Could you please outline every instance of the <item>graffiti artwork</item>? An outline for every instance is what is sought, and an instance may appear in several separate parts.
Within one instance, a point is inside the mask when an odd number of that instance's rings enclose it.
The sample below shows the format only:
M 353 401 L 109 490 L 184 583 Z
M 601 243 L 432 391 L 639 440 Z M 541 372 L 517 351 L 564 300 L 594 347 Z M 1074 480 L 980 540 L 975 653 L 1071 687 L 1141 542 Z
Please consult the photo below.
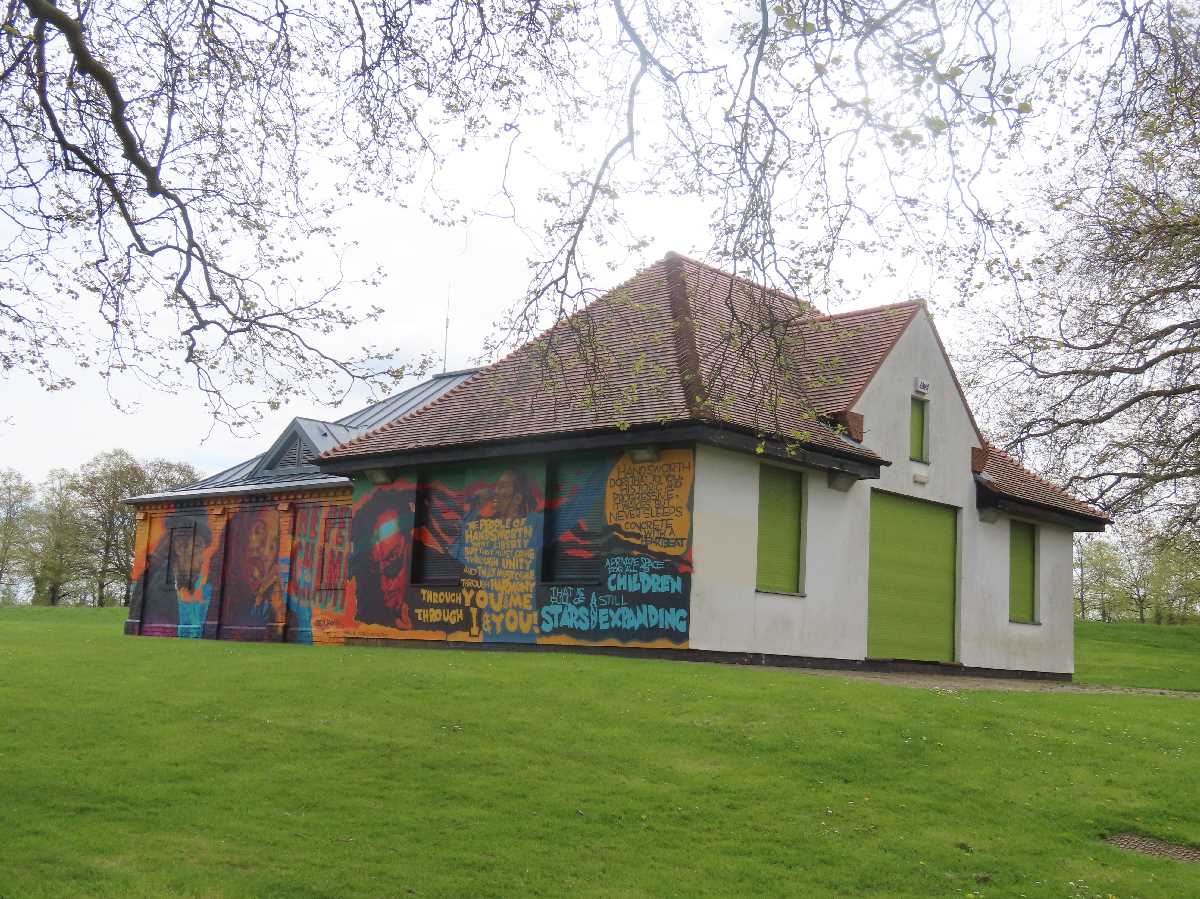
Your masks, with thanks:
M 274 627 L 283 620 L 283 606 L 278 567 L 279 549 L 279 513 L 273 508 L 234 512 L 226 525 L 226 542 L 223 585 L 220 608 L 220 635 L 229 639 L 263 639 L 263 630 Z
M 291 565 L 284 564 L 281 552 L 281 573 L 285 575 L 287 600 L 286 641 L 308 643 L 340 632 L 346 618 L 347 606 L 345 583 L 350 541 L 349 507 L 307 503 L 296 506 L 290 550 Z
M 412 561 L 412 542 L 415 490 L 412 481 L 399 481 L 367 492 L 355 505 L 350 527 L 351 547 L 349 562 L 348 604 L 353 612 L 353 621 L 402 629 L 411 628 L 411 612 L 408 602 L 408 590 Z
M 141 605 L 142 634 L 202 638 L 213 595 L 214 579 L 211 575 L 214 564 L 219 566 L 221 534 L 203 513 L 177 511 L 156 520 L 148 538 L 148 547 L 143 564 L 144 574 L 134 578 L 138 588 L 133 600 Z
M 353 520 L 350 591 L 357 601 L 356 622 L 387 629 L 369 631 L 377 636 L 468 641 L 580 643 L 594 645 L 687 646 L 690 587 L 692 451 L 665 450 L 656 462 L 634 463 L 626 453 L 563 463 L 479 466 L 445 472 L 420 483 L 406 478 L 381 487 L 359 483 Z
M 637 462 L 627 453 L 468 465 L 397 478 L 383 485 L 356 479 L 352 504 L 330 500 L 160 514 L 146 525 L 145 551 L 135 572 L 142 633 L 336 643 L 350 636 L 476 642 L 512 642 L 686 648 L 689 630 L 694 459 L 691 449 L 666 449 L 651 461 Z

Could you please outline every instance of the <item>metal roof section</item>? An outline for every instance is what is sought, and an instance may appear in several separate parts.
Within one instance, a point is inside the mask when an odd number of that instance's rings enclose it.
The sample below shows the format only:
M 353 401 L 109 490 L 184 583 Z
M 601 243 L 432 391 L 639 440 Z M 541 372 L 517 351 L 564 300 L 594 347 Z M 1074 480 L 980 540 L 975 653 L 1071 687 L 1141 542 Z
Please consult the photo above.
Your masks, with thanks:
M 343 417 L 332 424 L 348 429 L 347 439 L 400 418 L 423 406 L 462 383 L 480 369 L 474 368 L 445 372 L 394 396 Z
M 350 481 L 346 477 L 321 472 L 312 462 L 322 453 L 367 431 L 415 411 L 467 380 L 478 369 L 464 369 L 439 374 L 408 389 L 332 422 L 303 417 L 294 418 L 266 452 L 189 485 L 163 492 L 132 497 L 125 502 L 165 501 L 204 496 L 231 495 L 287 489 L 310 489 L 346 485 Z

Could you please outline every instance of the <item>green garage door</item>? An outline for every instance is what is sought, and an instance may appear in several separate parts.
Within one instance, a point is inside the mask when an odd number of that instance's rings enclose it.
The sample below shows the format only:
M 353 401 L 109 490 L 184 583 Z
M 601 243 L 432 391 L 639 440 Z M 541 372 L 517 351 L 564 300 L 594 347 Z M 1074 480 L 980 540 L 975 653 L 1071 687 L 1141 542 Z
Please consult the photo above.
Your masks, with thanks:
M 955 660 L 956 513 L 954 509 L 874 490 L 871 501 L 869 585 L 868 654 L 870 658 L 945 661 Z

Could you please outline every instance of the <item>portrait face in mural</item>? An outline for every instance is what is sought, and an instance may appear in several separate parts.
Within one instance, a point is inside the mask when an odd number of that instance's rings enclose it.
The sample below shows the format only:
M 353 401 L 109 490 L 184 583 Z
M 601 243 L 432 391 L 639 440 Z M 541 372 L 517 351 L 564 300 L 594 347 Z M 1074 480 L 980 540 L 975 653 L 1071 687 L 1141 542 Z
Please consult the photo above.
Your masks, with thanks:
M 379 574 L 379 582 L 385 606 L 396 611 L 402 627 L 410 627 L 408 606 L 406 596 L 409 566 L 409 542 L 406 536 L 397 510 L 390 509 L 382 512 L 376 517 L 372 533 L 371 557 Z
M 277 523 L 269 516 L 258 515 L 250 523 L 243 558 L 245 566 L 243 576 L 246 589 L 257 616 L 265 615 L 264 608 L 270 605 L 275 586 L 276 570 L 278 549 L 277 544 Z
M 517 471 L 509 469 L 502 472 L 490 488 L 480 492 L 474 504 L 476 508 L 467 517 L 510 519 L 524 518 L 531 514 L 535 505 L 532 488 L 526 477 Z
M 414 495 L 412 487 L 395 485 L 374 490 L 355 511 L 351 523 L 351 552 L 349 570 L 355 586 L 356 619 L 361 622 L 405 629 L 411 629 L 411 612 L 407 598 L 411 569 L 411 536 Z

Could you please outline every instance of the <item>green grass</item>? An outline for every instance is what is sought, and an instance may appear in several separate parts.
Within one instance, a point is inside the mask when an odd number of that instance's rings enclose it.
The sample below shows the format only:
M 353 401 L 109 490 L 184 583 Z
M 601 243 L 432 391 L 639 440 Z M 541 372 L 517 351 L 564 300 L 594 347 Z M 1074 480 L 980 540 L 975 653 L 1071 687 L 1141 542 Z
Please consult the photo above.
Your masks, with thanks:
M 923 690 L 777 670 L 570 655 L 272 646 L 122 637 L 119 611 L 0 609 L 0 894 L 6 897 L 117 896 L 880 896 L 1177 897 L 1200 894 L 1200 866 L 1126 853 L 1100 842 L 1102 833 L 1130 830 L 1200 844 L 1196 764 L 1200 754 L 1200 701 L 1141 695 Z
M 1076 682 L 1085 683 L 1195 691 L 1200 691 L 1200 626 L 1160 626 L 1122 623 L 1076 622 Z

